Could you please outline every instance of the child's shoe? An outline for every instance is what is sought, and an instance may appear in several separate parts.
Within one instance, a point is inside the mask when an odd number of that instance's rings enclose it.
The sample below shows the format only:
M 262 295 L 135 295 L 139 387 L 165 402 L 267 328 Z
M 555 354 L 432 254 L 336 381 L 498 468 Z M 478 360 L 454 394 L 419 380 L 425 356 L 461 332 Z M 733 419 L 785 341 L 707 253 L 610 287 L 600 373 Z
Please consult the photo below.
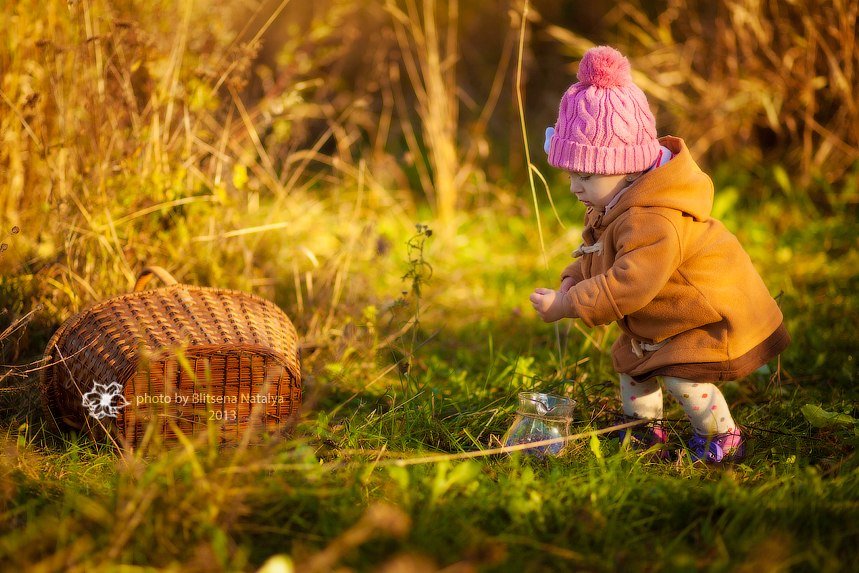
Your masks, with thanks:
M 744 456 L 744 441 L 738 428 L 730 432 L 708 436 L 701 435 L 696 432 L 687 444 L 688 451 L 693 461 L 698 461 L 702 460 L 711 463 L 718 463 L 741 460 Z
M 609 437 L 618 438 L 622 444 L 629 435 L 629 444 L 634 448 L 640 450 L 646 450 L 654 446 L 661 446 L 667 443 L 668 439 L 668 434 L 665 428 L 660 421 L 655 420 L 646 424 L 613 431 L 608 434 Z M 618 425 L 641 420 L 641 419 L 624 415 L 617 418 L 613 425 Z M 670 458 L 671 453 L 666 450 L 659 450 L 660 457 Z

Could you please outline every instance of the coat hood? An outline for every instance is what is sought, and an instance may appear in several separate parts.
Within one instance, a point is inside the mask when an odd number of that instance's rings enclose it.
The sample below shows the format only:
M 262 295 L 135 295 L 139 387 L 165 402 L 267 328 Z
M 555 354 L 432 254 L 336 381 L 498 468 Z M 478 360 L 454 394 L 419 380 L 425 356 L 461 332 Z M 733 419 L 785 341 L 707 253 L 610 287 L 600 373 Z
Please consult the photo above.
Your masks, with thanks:
M 692 158 L 684 141 L 678 137 L 667 136 L 659 139 L 659 143 L 669 149 L 674 155 L 668 163 L 641 176 L 632 185 L 626 189 L 616 205 L 602 217 L 599 226 L 604 227 L 624 212 L 633 207 L 661 207 L 673 209 L 688 215 L 699 221 L 709 220 L 713 204 L 714 188 L 710 177 L 702 171 Z

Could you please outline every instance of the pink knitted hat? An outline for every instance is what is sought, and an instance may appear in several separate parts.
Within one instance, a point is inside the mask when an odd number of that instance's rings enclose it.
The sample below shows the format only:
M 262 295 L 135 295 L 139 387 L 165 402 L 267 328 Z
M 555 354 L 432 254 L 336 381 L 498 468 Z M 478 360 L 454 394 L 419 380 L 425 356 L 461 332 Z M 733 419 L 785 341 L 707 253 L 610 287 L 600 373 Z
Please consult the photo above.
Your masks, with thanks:
M 654 117 L 650 111 L 645 95 L 631 80 L 629 61 L 619 52 L 607 45 L 589 49 L 584 55 L 577 74 L 578 82 L 569 87 L 561 99 L 558 119 L 554 129 L 548 127 L 545 147 L 550 165 L 570 171 L 600 174 L 624 174 L 647 170 L 655 161 L 659 151 Z

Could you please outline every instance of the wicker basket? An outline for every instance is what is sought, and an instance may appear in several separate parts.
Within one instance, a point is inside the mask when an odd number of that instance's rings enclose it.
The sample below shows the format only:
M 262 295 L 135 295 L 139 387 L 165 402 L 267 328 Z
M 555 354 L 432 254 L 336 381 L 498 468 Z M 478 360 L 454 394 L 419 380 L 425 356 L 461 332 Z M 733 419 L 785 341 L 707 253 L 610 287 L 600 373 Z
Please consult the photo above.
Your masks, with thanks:
M 59 429 L 78 429 L 98 439 L 109 434 L 127 447 L 140 443 L 150 419 L 155 419 L 157 431 L 167 439 L 175 438 L 175 428 L 192 435 L 206 431 L 210 421 L 216 424 L 222 441 L 241 438 L 248 429 L 273 430 L 296 414 L 301 402 L 301 375 L 296 331 L 288 318 L 275 304 L 257 296 L 237 291 L 180 284 L 161 267 L 147 267 L 140 275 L 132 293 L 108 299 L 68 319 L 48 342 L 40 386 L 47 417 Z M 152 276 L 157 276 L 168 286 L 143 291 Z

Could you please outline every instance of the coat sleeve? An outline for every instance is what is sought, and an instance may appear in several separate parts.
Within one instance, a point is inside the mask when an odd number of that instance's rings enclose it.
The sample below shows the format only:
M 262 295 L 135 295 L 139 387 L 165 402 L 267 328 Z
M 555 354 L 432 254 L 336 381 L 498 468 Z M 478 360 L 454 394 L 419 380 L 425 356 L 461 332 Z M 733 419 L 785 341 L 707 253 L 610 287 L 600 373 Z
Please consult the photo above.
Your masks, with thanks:
M 561 274 L 561 283 L 565 278 L 569 277 L 573 278 L 574 284 L 576 284 L 584 280 L 584 273 L 582 269 L 583 259 L 580 257 L 576 259 L 563 270 Z M 593 223 L 594 212 L 592 207 L 588 207 L 585 218 L 585 229 L 588 229 Z
M 584 280 L 584 277 L 582 269 L 582 259 L 578 258 L 564 269 L 561 274 L 561 281 L 568 277 L 573 278 L 573 284 L 576 284 Z
M 574 314 L 590 326 L 610 323 L 639 310 L 652 301 L 663 288 L 682 260 L 681 243 L 675 227 L 669 219 L 658 213 L 633 213 L 624 221 L 616 236 L 616 257 L 611 267 L 604 273 L 577 283 L 567 294 Z

